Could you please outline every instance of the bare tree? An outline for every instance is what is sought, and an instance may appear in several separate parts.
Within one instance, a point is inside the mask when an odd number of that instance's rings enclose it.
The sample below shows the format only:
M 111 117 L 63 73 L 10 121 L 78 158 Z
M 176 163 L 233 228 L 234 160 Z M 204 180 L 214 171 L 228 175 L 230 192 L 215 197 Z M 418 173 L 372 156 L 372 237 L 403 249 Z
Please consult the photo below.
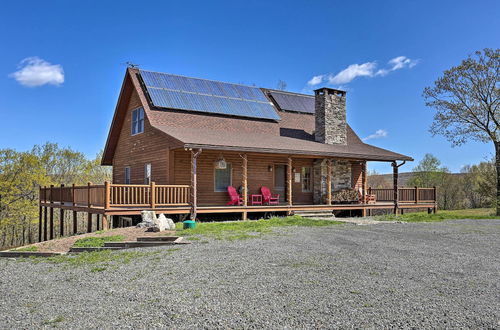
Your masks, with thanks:
M 426 105 L 436 110 L 433 123 L 430 130 L 433 135 L 439 134 L 445 136 L 453 145 L 460 145 L 471 139 L 483 142 L 493 142 L 496 154 L 495 160 L 497 175 L 496 213 L 500 216 L 500 86 L 500 49 L 486 49 L 475 52 L 475 56 L 470 56 L 459 65 L 445 71 L 442 77 L 435 81 L 434 86 L 425 88 L 423 94 L 426 101 Z
M 285 91 L 287 88 L 287 84 L 286 82 L 282 80 L 278 80 L 276 89 L 279 90 Z

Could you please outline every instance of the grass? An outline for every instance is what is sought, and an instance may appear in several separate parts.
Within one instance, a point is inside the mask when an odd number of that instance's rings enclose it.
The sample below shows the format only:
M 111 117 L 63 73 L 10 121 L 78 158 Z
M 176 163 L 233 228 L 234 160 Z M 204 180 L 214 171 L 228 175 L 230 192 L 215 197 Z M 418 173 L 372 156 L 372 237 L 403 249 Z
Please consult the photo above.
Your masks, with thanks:
M 42 324 L 45 325 L 55 326 L 57 324 L 64 321 L 64 318 L 61 316 L 59 316 L 53 319 L 44 321 Z
M 92 237 L 88 237 L 79 239 L 75 242 L 73 246 L 76 247 L 103 247 L 105 242 L 113 242 L 122 241 L 126 238 L 122 235 L 112 235 L 114 236 Z
M 440 210 L 435 214 L 429 214 L 426 212 L 421 212 L 409 213 L 402 215 L 389 215 L 379 216 L 375 217 L 375 220 L 385 221 L 389 220 L 393 220 L 407 222 L 438 222 L 446 220 L 463 219 L 499 219 L 500 217 L 495 215 L 495 209 L 465 209 L 463 210 Z
M 28 247 L 23 247 L 15 249 L 14 250 L 14 251 L 27 252 L 36 252 L 38 251 L 38 247 L 36 246 L 26 246 Z
M 182 229 L 183 223 L 177 223 L 177 234 L 180 236 L 192 236 L 187 238 L 189 240 L 197 240 L 196 236 L 204 236 L 217 239 L 232 240 L 238 240 L 259 237 L 263 234 L 271 233 L 274 228 L 281 227 L 289 227 L 293 226 L 308 227 L 314 227 L 329 226 L 342 223 L 337 221 L 325 220 L 314 220 L 305 218 L 298 216 L 291 216 L 287 217 L 274 217 L 268 220 L 261 219 L 261 220 L 238 221 L 230 222 L 198 222 L 196 228 L 192 229 Z

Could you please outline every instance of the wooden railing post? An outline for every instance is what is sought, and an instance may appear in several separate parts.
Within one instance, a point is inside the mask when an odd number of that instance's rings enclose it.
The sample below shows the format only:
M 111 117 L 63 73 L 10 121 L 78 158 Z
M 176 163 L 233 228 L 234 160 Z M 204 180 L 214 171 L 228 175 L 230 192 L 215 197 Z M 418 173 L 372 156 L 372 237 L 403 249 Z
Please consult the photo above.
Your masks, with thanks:
M 105 181 L 104 186 L 105 186 L 104 195 L 104 210 L 105 210 L 109 209 L 111 200 L 111 198 L 110 183 L 107 181 Z
M 156 194 L 155 189 L 156 191 L 156 186 L 154 181 L 151 181 L 150 184 L 150 206 L 153 210 L 156 206 Z
M 75 206 L 75 185 L 73 182 L 72 186 L 72 190 L 71 197 L 72 206 Z
M 63 190 L 64 192 L 64 184 L 61 184 L 60 187 L 60 203 L 59 222 L 59 233 L 61 237 L 64 236 L 64 210 L 62 207 L 63 204 L 64 206 Z
M 64 205 L 64 201 L 63 194 L 64 186 L 65 186 L 64 184 L 60 184 L 60 205 Z
M 437 187 L 435 186 L 433 187 L 434 197 L 434 210 L 433 210 L 435 214 L 437 211 L 437 206 L 438 208 L 437 201 Z
M 419 196 L 419 191 L 417 186 L 415 186 L 415 203 L 418 204 Z
M 89 209 L 90 209 L 92 205 L 91 202 L 91 187 L 92 183 L 90 182 L 88 182 L 87 185 L 87 205 Z

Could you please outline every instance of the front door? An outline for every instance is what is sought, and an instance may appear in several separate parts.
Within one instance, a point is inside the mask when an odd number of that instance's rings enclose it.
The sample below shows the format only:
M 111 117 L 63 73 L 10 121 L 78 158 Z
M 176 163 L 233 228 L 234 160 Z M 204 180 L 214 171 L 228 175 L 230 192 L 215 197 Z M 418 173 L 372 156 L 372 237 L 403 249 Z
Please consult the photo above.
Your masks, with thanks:
M 280 196 L 280 202 L 284 202 L 286 198 L 286 170 L 287 166 L 285 165 L 279 164 L 275 164 L 274 167 L 274 188 L 272 192 L 274 194 L 279 194 Z

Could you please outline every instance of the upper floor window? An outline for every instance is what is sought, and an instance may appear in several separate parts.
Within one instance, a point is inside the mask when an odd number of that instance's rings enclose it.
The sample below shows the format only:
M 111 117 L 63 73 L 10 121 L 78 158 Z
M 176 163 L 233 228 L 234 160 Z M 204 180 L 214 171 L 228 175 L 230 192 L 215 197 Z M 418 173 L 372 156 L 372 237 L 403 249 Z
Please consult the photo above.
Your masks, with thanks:
M 124 183 L 126 184 L 130 184 L 131 179 L 130 178 L 130 167 L 125 167 L 124 172 Z
M 144 130 L 144 110 L 142 107 L 135 109 L 132 112 L 132 122 L 131 131 L 132 135 L 135 135 L 143 132 Z
M 150 163 L 146 163 L 144 169 L 144 184 L 150 184 L 151 182 L 151 165 Z

